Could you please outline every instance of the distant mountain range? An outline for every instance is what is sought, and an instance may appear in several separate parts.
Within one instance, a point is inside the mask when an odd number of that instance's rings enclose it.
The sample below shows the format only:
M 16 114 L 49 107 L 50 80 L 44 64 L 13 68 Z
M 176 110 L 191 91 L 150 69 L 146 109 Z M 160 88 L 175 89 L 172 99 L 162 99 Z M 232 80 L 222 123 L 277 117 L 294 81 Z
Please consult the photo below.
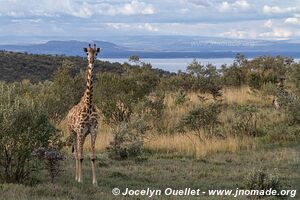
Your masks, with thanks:
M 92 42 L 102 49 L 101 57 L 108 58 L 127 58 L 132 55 L 138 55 L 143 58 L 229 58 L 233 57 L 238 53 L 243 53 L 249 57 L 253 57 L 263 55 L 280 55 L 298 58 L 300 57 L 300 43 L 296 43 L 291 41 L 275 41 L 253 40 L 231 39 L 225 38 L 182 36 L 126 36 L 122 37 L 104 37 L 97 41 Z M 87 46 L 88 42 L 73 40 L 56 40 L 52 40 L 45 43 L 35 44 L 24 44 L 20 45 L 16 44 L 10 45 L 0 45 L 0 49 L 3 50 L 25 52 L 36 54 L 53 54 L 79 56 L 83 56 L 84 54 L 82 48 Z

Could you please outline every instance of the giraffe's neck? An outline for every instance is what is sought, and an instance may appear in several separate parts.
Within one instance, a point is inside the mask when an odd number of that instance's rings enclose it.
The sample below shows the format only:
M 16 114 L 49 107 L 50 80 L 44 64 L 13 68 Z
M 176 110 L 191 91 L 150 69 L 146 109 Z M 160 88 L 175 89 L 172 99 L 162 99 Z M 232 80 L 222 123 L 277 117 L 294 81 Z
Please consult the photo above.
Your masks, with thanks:
M 87 68 L 86 75 L 86 87 L 83 99 L 85 104 L 87 105 L 87 108 L 90 108 L 92 104 L 93 96 L 93 69 L 94 63 L 90 63 L 89 61 Z

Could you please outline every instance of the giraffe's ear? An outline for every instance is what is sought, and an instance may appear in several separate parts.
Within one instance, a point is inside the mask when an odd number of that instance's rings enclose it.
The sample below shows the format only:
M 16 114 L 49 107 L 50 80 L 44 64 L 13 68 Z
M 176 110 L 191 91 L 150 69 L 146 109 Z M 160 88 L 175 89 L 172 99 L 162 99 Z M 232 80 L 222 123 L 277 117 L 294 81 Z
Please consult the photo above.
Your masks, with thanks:
M 88 51 L 87 48 L 83 48 L 84 52 L 87 52 Z
M 97 48 L 97 53 L 101 52 L 100 51 L 100 48 Z

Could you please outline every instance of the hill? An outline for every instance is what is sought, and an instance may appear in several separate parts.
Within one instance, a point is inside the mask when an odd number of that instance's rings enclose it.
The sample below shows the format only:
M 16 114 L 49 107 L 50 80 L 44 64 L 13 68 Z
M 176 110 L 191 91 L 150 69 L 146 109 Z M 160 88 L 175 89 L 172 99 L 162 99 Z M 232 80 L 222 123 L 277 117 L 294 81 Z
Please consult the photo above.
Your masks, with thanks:
M 292 41 L 275 41 L 261 40 L 239 39 L 220 38 L 210 37 L 186 36 L 126 36 L 122 37 L 104 37 L 99 40 L 92 41 L 102 48 L 101 57 L 108 58 L 127 58 L 132 55 L 138 55 L 142 58 L 226 58 L 233 58 L 236 53 L 242 53 L 249 57 L 254 57 L 264 55 L 268 55 L 272 56 L 281 55 L 295 58 L 299 57 L 300 45 Z M 76 56 L 82 56 L 82 47 L 87 46 L 89 42 L 74 40 L 51 40 L 45 43 L 33 44 L 20 44 L 0 45 L 0 49 L 4 50 L 20 52 L 25 52 L 37 54 L 44 54 Z
M 34 82 L 37 82 L 51 79 L 53 74 L 62 64 L 65 59 L 70 60 L 74 66 L 73 70 L 74 74 L 81 72 L 79 71 L 85 69 L 87 62 L 85 58 L 78 56 L 53 55 L 37 54 L 31 54 L 25 53 L 4 51 L 0 51 L 0 81 L 5 81 L 9 82 L 20 81 L 24 79 L 28 79 Z M 95 73 L 100 72 L 108 72 L 120 74 L 123 73 L 123 66 L 119 63 L 112 63 L 107 61 L 95 60 Z M 166 75 L 170 74 L 169 72 L 159 69 L 152 69 L 162 75 Z M 131 67 L 135 66 L 127 64 Z

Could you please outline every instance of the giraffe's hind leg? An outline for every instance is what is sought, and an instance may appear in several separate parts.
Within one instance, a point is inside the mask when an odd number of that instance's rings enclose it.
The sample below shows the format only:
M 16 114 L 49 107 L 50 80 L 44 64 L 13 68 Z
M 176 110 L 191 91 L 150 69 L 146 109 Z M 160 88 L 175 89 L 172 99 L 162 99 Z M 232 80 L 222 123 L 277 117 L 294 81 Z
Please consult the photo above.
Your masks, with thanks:
M 71 132 L 69 140 L 70 139 L 72 143 L 72 152 L 74 156 L 75 160 L 75 181 L 79 180 L 78 179 L 78 162 L 79 164 L 78 159 L 78 150 L 77 139 L 77 135 L 75 131 L 73 130 L 69 131 Z
M 95 145 L 97 134 L 97 128 L 96 128 L 92 130 L 91 131 L 91 144 L 90 153 L 91 167 L 92 171 L 93 185 L 97 185 L 96 173 L 95 168 L 95 161 L 96 157 L 95 152 Z
M 80 182 L 82 182 L 82 171 L 83 155 L 83 146 L 85 138 L 84 134 L 81 134 L 77 136 L 77 145 L 78 153 L 77 151 L 78 159 L 78 177 L 77 181 Z

